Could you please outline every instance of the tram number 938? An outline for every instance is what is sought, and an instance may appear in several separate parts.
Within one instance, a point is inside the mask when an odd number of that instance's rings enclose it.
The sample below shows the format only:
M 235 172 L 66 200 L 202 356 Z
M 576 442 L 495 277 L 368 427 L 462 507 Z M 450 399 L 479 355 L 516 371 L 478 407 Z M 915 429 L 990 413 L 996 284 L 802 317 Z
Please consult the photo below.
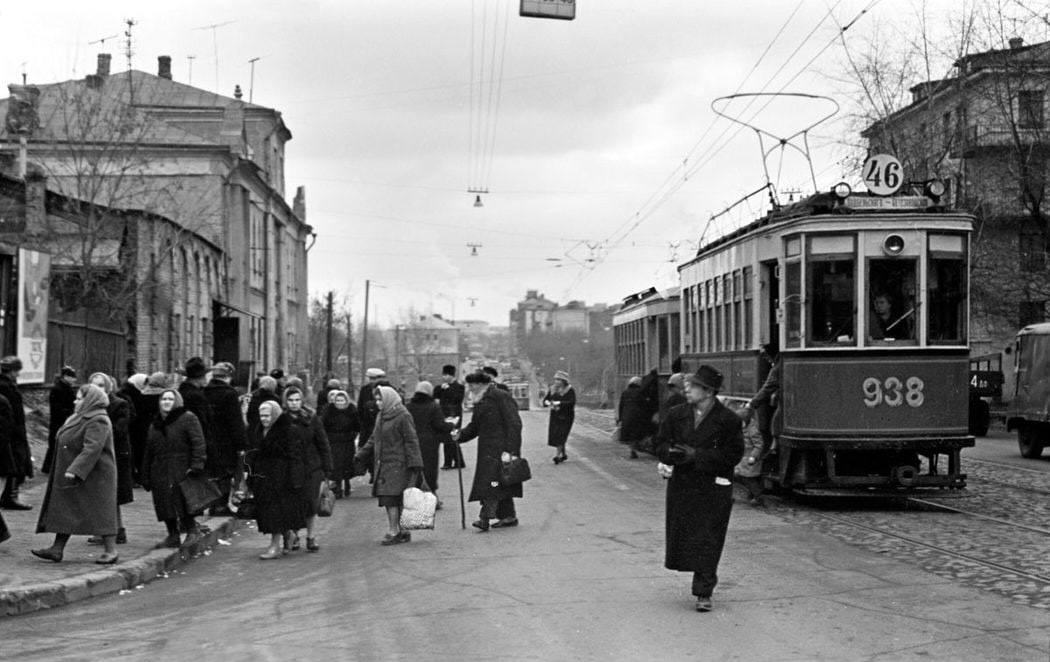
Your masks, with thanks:
M 920 377 L 912 376 L 903 381 L 896 377 L 889 377 L 883 380 L 873 377 L 866 378 L 861 385 L 864 396 L 864 404 L 869 408 L 875 408 L 884 405 L 890 407 L 898 407 L 905 404 L 916 409 L 924 404 L 924 382 Z

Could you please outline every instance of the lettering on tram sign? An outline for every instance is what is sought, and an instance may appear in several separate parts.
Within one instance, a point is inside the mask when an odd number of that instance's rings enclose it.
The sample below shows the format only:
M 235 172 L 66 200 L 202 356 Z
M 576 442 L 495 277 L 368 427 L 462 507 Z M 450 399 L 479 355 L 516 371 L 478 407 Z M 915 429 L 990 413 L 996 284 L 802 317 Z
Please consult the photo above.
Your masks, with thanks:
M 866 378 L 862 384 L 865 405 L 871 409 L 883 405 L 891 407 L 898 407 L 905 404 L 913 408 L 921 407 L 925 401 L 924 388 L 924 381 L 916 376 L 908 377 L 903 383 L 898 377 L 889 377 L 883 380 L 873 377 Z
M 547 18 L 551 19 L 572 20 L 575 18 L 575 0 L 521 0 L 519 11 L 519 15 L 523 17 Z
M 872 209 L 925 209 L 930 205 L 931 201 L 924 196 L 906 196 L 882 198 L 876 197 L 869 197 L 853 195 L 848 198 L 846 205 L 853 210 Z
M 901 163 L 896 157 L 886 154 L 876 154 L 866 160 L 863 167 L 863 179 L 869 191 L 876 195 L 891 195 L 899 190 L 903 183 L 903 172 Z

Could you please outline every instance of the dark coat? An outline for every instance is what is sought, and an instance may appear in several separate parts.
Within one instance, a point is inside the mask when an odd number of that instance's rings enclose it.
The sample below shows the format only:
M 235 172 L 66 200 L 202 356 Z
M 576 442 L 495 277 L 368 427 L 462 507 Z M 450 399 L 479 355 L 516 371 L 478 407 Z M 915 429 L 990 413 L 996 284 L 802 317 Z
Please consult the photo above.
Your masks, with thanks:
M 130 422 L 133 417 L 133 409 L 131 403 L 116 394 L 110 394 L 110 402 L 106 411 L 111 423 L 113 431 L 114 448 L 117 472 L 117 503 L 121 505 L 132 502 L 134 498 L 133 491 L 134 481 L 132 469 L 133 463 L 129 432 Z
M 233 475 L 237 468 L 238 452 L 245 450 L 247 446 L 246 430 L 238 393 L 234 387 L 222 380 L 212 379 L 202 392 L 210 408 L 212 433 L 208 439 L 210 443 L 208 447 L 206 472 L 210 477 L 225 478 Z
M 684 394 L 677 391 L 674 391 L 664 400 L 659 409 L 658 415 L 658 419 L 661 423 L 666 418 L 670 409 L 678 406 L 687 404 L 687 400 Z
M 492 486 L 497 481 L 502 452 L 506 452 L 520 457 L 522 441 L 522 424 L 516 402 L 509 393 L 490 386 L 474 406 L 471 422 L 461 431 L 460 444 L 478 437 L 477 461 L 469 501 L 496 500 L 523 496 L 521 483 L 510 487 Z
M 363 446 L 368 440 L 374 430 L 378 412 L 378 408 L 375 399 L 375 384 L 367 383 L 360 388 L 357 406 L 357 410 L 361 423 L 361 430 L 359 446 Z
M 209 451 L 212 446 L 212 439 L 214 431 L 210 404 L 204 393 L 204 388 L 186 380 L 179 384 L 177 389 L 183 400 L 185 409 L 196 416 L 201 426 L 206 442 Z
M 632 384 L 627 387 L 620 397 L 617 416 L 620 427 L 621 442 L 634 442 L 642 440 L 652 434 L 653 428 L 644 393 L 640 385 Z
M 566 443 L 574 422 L 576 397 L 575 390 L 570 386 L 563 394 L 555 394 L 549 390 L 543 400 L 543 405 L 551 408 L 548 432 L 548 446 L 560 446 Z
M 302 493 L 304 511 L 306 516 L 317 515 L 321 483 L 334 472 L 330 445 L 321 420 L 309 410 L 303 410 L 297 413 L 289 412 L 285 414 L 290 420 L 293 433 L 299 437 L 305 471 L 305 481 Z
M 356 408 L 353 403 L 349 403 L 347 409 L 339 409 L 333 405 L 326 408 L 321 419 L 331 448 L 334 480 L 348 479 L 353 476 L 352 460 L 356 451 L 356 439 L 360 431 L 360 422 Z
M 718 485 L 715 478 L 731 480 L 734 467 L 743 456 L 744 446 L 741 419 L 717 400 L 699 426 L 694 426 L 694 408 L 687 403 L 670 409 L 657 434 L 657 455 L 662 463 L 675 465 L 667 486 L 666 509 L 666 543 L 665 566 L 671 570 L 694 571 L 702 570 L 701 560 L 710 555 L 713 542 L 719 555 L 730 510 L 712 505 L 724 503 L 727 493 L 731 500 L 732 484 Z M 676 464 L 676 456 L 671 453 L 671 448 L 678 444 L 694 447 L 697 452 L 694 461 Z M 720 531 L 723 538 L 712 541 L 709 537 Z
M 9 477 L 21 475 L 20 465 L 16 462 L 13 450 L 14 432 L 15 424 L 12 409 L 9 401 L 0 394 L 0 477 Z
M 118 530 L 116 493 L 117 487 L 117 473 L 111 424 L 104 410 L 100 408 L 84 415 L 81 419 L 58 431 L 53 469 L 50 473 L 47 489 L 36 529 L 37 533 L 61 533 L 77 535 L 116 535 Z M 78 477 L 72 482 L 63 476 L 67 471 Z
M 144 488 L 151 490 L 156 515 L 159 521 L 181 518 L 193 514 L 188 511 L 179 486 L 189 470 L 203 472 L 206 459 L 206 444 L 201 426 L 196 416 L 184 408 L 173 409 L 166 417 L 158 415 L 150 427 L 142 472 L 140 478 Z
M 280 402 L 280 400 L 275 392 L 259 388 L 255 390 L 251 395 L 245 415 L 247 424 L 248 438 L 248 445 L 252 448 L 258 447 L 261 433 L 259 421 L 259 407 L 263 402 L 268 401 Z
M 442 408 L 435 399 L 424 393 L 415 393 L 406 406 L 412 416 L 418 438 L 423 463 L 424 475 L 429 487 L 433 490 L 438 490 L 438 470 L 439 450 L 441 445 L 455 427 L 452 423 L 447 422 Z
M 376 424 L 374 432 L 358 453 L 359 458 L 373 457 L 373 496 L 400 496 L 410 485 L 410 473 L 424 469 L 417 436 L 412 417 L 403 407 L 397 414 L 389 418 L 380 417 Z
M 462 417 L 463 409 L 463 403 L 465 399 L 465 388 L 463 384 L 456 381 L 446 384 L 439 384 L 434 387 L 434 400 L 438 402 L 444 417 Z
M 41 469 L 44 473 L 49 472 L 52 466 L 55 449 L 55 435 L 69 417 L 73 414 L 76 396 L 76 389 L 58 376 L 49 392 L 49 428 L 47 449 Z
M 303 452 L 300 436 L 293 431 L 291 421 L 287 414 L 281 414 L 268 430 L 260 431 L 258 446 L 248 451 L 246 455 L 246 462 L 249 472 L 249 484 L 257 504 L 257 526 L 261 533 L 271 534 L 303 528 L 305 524 L 305 516 L 301 494 L 306 478 Z
M 15 381 L 8 374 L 0 374 L 0 395 L 7 399 L 10 405 L 12 413 L 12 427 L 11 450 L 16 466 L 16 477 L 23 478 L 33 478 L 33 470 L 31 454 L 27 438 L 23 397 Z

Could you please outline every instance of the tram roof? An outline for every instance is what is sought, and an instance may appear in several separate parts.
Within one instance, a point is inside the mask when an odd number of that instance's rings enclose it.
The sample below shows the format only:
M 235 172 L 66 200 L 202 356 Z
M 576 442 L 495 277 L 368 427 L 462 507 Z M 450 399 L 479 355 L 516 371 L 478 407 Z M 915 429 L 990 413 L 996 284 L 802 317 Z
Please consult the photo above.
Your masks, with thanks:
M 965 214 L 944 206 L 925 196 L 876 197 L 863 194 L 853 194 L 844 200 L 837 197 L 833 192 L 814 194 L 795 203 L 774 209 L 756 220 L 700 246 L 694 258 L 678 267 L 684 267 L 711 251 L 767 226 L 794 220 L 824 217 L 829 219 L 842 220 L 854 215 L 889 217 L 907 214 L 937 216 L 949 214 Z
M 1017 335 L 1050 335 L 1050 322 L 1033 324 L 1026 326 L 1019 331 Z

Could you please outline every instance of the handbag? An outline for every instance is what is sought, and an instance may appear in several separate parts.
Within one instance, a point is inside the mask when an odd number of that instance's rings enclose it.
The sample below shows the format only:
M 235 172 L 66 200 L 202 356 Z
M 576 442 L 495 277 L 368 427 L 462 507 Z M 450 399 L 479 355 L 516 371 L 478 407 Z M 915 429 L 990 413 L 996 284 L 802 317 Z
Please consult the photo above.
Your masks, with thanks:
M 531 478 L 531 469 L 526 459 L 522 457 L 511 457 L 508 461 L 499 460 L 499 466 L 498 481 L 502 487 L 508 487 L 520 484 L 527 481 Z
M 403 507 L 400 518 L 400 527 L 404 530 L 413 530 L 434 529 L 436 516 L 437 496 L 432 492 L 426 492 L 416 487 L 408 487 L 402 494 Z
M 179 482 L 179 487 L 186 505 L 188 514 L 197 515 L 221 500 L 223 495 L 215 480 L 200 476 L 189 475 Z
M 335 497 L 327 480 L 322 480 L 320 487 L 318 507 L 318 516 L 324 517 L 328 517 L 332 515 L 335 505 Z

